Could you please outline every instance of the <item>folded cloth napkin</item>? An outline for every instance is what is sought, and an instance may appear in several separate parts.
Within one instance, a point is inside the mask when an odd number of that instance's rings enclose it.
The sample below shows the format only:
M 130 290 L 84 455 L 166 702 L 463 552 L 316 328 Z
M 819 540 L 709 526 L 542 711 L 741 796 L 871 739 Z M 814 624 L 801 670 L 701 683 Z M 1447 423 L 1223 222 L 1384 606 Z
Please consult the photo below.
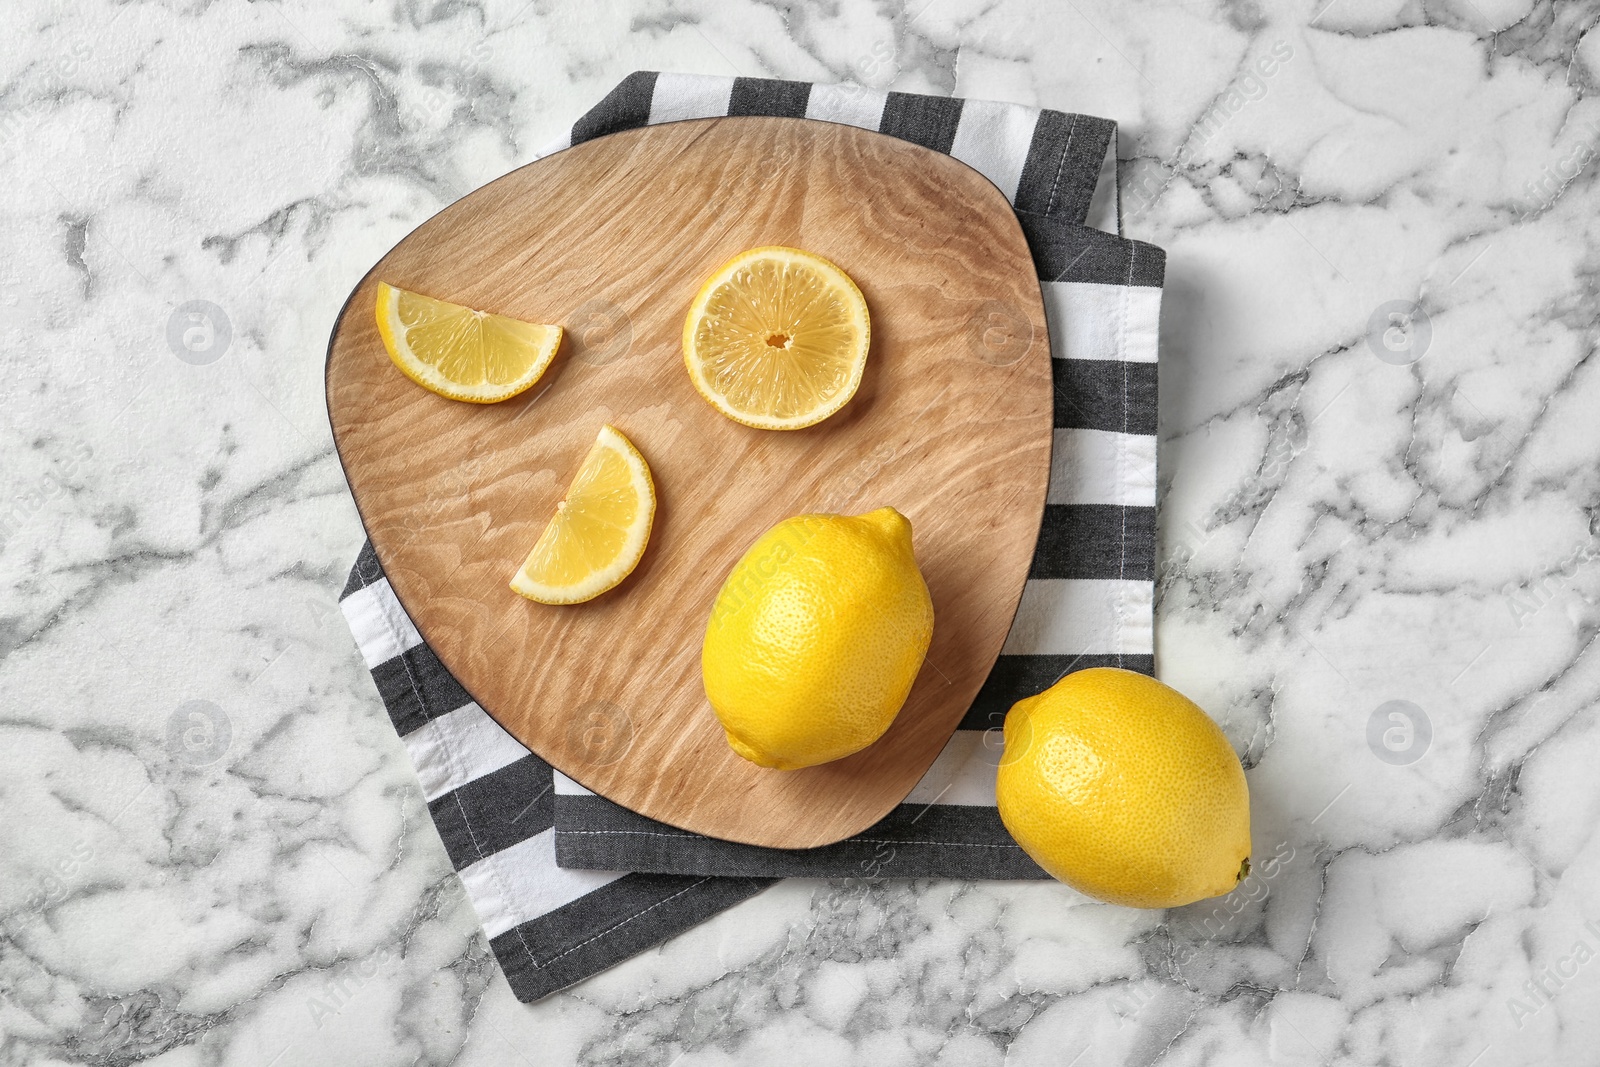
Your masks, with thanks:
M 448 672 L 424 642 L 392 591 L 369 541 L 361 551 L 341 597 L 341 608 L 394 726 L 414 764 L 432 819 L 514 993 L 524 1001 L 536 1000 L 651 947 L 767 887 L 771 879 L 700 877 L 561 869 L 554 857 L 552 768 L 496 724 Z
M 1011 701 L 1042 689 L 1068 670 L 1104 663 L 1151 670 L 1155 441 L 1155 337 L 1163 263 L 1161 250 L 1084 227 L 1115 126 L 1106 120 L 1010 105 L 792 82 L 640 72 L 628 77 L 550 150 L 648 123 L 735 114 L 798 116 L 854 124 L 948 152 L 988 176 L 1015 205 L 1043 281 L 1056 383 L 1055 444 L 1047 512 L 1029 582 L 1001 659 L 957 735 L 905 804 L 881 824 L 840 845 L 797 853 L 732 845 L 665 827 L 582 790 L 505 733 L 472 699 L 427 647 L 391 590 L 370 544 L 362 549 L 340 603 L 387 709 L 415 766 L 434 821 L 516 996 L 533 1001 L 654 945 L 765 888 L 772 875 L 1042 877 L 1000 827 L 992 799 L 999 724 Z M 1018 344 L 1003 323 L 996 323 L 998 344 Z

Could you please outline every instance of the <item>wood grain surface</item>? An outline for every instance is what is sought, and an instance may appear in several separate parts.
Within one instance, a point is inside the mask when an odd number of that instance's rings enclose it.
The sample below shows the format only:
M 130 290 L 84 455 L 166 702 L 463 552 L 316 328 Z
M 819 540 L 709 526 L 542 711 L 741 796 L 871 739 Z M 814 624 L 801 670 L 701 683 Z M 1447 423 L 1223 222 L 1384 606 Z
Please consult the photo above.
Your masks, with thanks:
M 993 665 L 1015 613 L 1041 522 L 1050 459 L 1052 391 L 1047 332 L 1037 279 L 1022 233 L 1002 194 L 976 172 L 947 156 L 859 128 L 795 119 L 743 117 L 666 124 L 605 136 L 519 169 L 442 210 L 390 251 L 352 292 L 330 339 L 326 379 L 330 422 L 351 490 L 389 581 L 425 639 L 481 706 L 527 746 L 585 787 L 659 821 L 724 839 L 786 848 L 829 844 L 870 826 L 903 799 L 943 747 Z M 702 692 L 698 654 L 713 600 L 729 570 L 756 537 L 780 519 L 803 512 L 859 513 L 889 504 L 907 515 L 936 611 L 932 648 L 907 703 L 886 736 L 863 753 L 821 767 L 789 772 L 759 768 L 732 754 Z M 747 429 L 718 414 L 691 387 L 679 342 L 688 304 L 706 277 L 738 251 L 765 243 L 798 246 L 836 261 L 862 288 L 873 320 L 870 359 L 860 391 L 838 415 L 803 431 Z M 638 569 L 619 587 L 584 606 L 554 607 L 527 602 L 507 587 L 604 421 L 622 429 L 650 462 L 660 502 L 650 544 Z M 416 387 L 391 365 L 373 323 L 378 280 L 474 307 L 569 329 L 547 376 L 524 396 L 489 407 L 451 401 Z

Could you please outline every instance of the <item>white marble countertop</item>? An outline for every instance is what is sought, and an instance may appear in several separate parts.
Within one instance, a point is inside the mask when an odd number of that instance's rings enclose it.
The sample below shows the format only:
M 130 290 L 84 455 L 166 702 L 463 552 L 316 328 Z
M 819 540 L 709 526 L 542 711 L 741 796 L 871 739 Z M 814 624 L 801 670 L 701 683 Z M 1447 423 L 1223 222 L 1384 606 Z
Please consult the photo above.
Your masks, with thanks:
M 1600 5 L 1463 0 L 1118 5 L 1104 0 L 839 0 L 826 4 L 644 0 L 19 2 L 8 5 L 0 87 L 4 341 L 0 417 L 0 1063 L 188 1064 L 1441 1064 L 1592 1064 L 1600 1054 L 1599 760 L 1600 506 L 1600 189 Z M 1096 905 L 1054 884 L 787 882 L 654 951 L 535 1006 L 514 1001 L 460 893 L 409 768 L 334 604 L 362 534 L 331 446 L 321 391 L 325 337 L 348 288 L 389 245 L 447 202 L 521 163 L 626 73 L 636 68 L 793 77 L 1021 101 L 1118 119 L 1129 233 L 1170 250 L 1162 337 L 1160 673 L 1217 715 L 1250 766 L 1257 855 L 1279 859 L 1248 898 L 1157 914 Z M 214 304 L 226 326 L 193 354 L 167 337 L 188 301 Z M 217 727 L 199 759 L 179 736 L 197 710 Z

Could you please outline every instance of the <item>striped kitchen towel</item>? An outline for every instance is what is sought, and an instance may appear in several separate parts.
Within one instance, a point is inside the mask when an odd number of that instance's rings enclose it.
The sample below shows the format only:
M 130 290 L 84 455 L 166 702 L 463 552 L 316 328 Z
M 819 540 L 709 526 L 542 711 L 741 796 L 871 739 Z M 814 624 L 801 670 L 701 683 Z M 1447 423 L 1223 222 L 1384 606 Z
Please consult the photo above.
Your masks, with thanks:
M 1015 204 L 1037 259 L 1057 362 L 1056 438 L 1049 502 L 1033 573 L 1001 661 L 959 731 L 909 801 L 913 835 L 937 825 L 948 848 L 934 853 L 923 836 L 904 854 L 890 852 L 908 831 L 881 826 L 834 849 L 789 855 L 815 856 L 808 873 L 847 876 L 1039 877 L 993 819 L 993 764 L 999 753 L 995 728 L 1013 697 L 1040 689 L 1068 669 L 1109 661 L 1149 671 L 1154 484 L 1154 344 L 1162 260 L 1160 251 L 1082 227 L 1086 218 L 1115 223 L 1114 181 L 1105 180 L 1115 126 L 1107 120 L 1011 105 L 793 82 L 640 72 L 627 78 L 546 152 L 647 123 L 735 114 L 801 116 L 860 125 L 947 152 L 988 176 Z M 387 710 L 412 759 L 436 826 L 516 996 L 532 1001 L 645 950 L 763 889 L 772 878 L 734 869 L 769 862 L 764 850 L 713 842 L 651 822 L 573 787 L 496 724 L 432 655 L 396 598 L 369 543 L 357 561 L 340 603 Z M 695 849 L 705 849 L 706 870 L 694 870 Z M 638 855 L 638 874 L 621 856 Z
M 401 607 L 369 542 L 362 549 L 341 596 L 340 606 L 391 719 L 415 767 L 431 817 L 513 991 L 522 1001 L 539 999 L 663 941 L 767 887 L 769 879 L 663 875 L 563 869 L 554 862 L 552 768 L 496 724 L 445 669 Z
M 746 115 L 805 118 L 851 125 L 894 136 L 955 157 L 986 176 L 1018 210 L 1120 232 L 1115 165 L 1115 123 L 1105 119 L 1007 103 L 874 90 L 851 84 L 829 85 L 784 80 L 639 71 L 629 76 L 557 141 L 544 147 L 535 159 L 609 133 L 672 121 Z

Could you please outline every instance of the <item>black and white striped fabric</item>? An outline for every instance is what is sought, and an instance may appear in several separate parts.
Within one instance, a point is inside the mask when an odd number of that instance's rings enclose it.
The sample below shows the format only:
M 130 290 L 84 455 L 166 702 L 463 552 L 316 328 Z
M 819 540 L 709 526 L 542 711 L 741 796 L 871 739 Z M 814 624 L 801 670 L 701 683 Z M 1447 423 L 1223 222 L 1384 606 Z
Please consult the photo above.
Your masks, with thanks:
M 628 76 L 600 103 L 575 123 L 568 134 L 538 153 L 542 157 L 605 134 L 672 121 L 746 115 L 805 118 L 856 126 L 903 139 L 959 159 L 987 177 L 1018 210 L 1083 224 L 1095 206 L 1097 192 L 1113 206 L 1107 217 L 1115 223 L 1114 139 L 1117 126 L 1110 120 L 1006 103 L 875 90 L 855 85 L 826 85 L 784 80 L 640 71 Z
M 394 726 L 415 767 L 430 814 L 513 991 L 523 1001 L 539 999 L 648 948 L 761 891 L 771 880 L 565 870 L 555 862 L 552 768 L 496 724 L 445 669 L 401 607 L 369 542 L 361 551 L 339 603 Z
M 1015 204 L 1043 281 L 1056 379 L 1055 447 L 1046 515 L 1030 578 L 1001 659 L 954 738 L 904 805 L 872 830 L 829 848 L 788 853 L 714 841 L 653 822 L 581 789 L 504 732 L 449 674 L 423 641 L 389 586 L 369 543 L 362 551 L 340 603 L 418 775 L 433 818 L 516 996 L 535 1000 L 637 953 L 758 892 L 777 875 L 1029 878 L 1043 875 L 1006 835 L 995 812 L 993 784 L 1000 722 L 1013 700 L 1040 690 L 1068 671 L 1101 663 L 1151 670 L 1155 440 L 1155 343 L 1163 260 L 1160 250 L 1082 226 L 1086 215 L 1105 202 L 1104 161 L 1116 130 L 1107 120 L 1010 105 L 792 82 L 640 72 L 628 78 L 543 155 L 616 130 L 682 119 L 746 114 L 800 116 L 859 125 L 950 153 L 987 175 Z

